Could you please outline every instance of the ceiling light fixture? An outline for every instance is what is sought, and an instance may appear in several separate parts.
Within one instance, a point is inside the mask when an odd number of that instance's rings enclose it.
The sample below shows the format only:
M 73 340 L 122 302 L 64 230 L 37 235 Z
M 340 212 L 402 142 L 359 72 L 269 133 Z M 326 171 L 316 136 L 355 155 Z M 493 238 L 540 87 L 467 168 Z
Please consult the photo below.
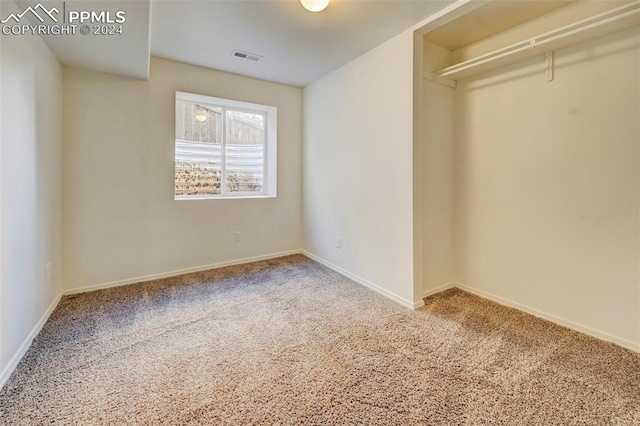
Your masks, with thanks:
M 195 120 L 199 122 L 203 122 L 207 120 L 207 113 L 201 110 L 195 113 Z
M 314 12 L 319 12 L 325 9 L 328 5 L 330 0 L 300 0 L 301 3 L 303 7 L 309 11 Z

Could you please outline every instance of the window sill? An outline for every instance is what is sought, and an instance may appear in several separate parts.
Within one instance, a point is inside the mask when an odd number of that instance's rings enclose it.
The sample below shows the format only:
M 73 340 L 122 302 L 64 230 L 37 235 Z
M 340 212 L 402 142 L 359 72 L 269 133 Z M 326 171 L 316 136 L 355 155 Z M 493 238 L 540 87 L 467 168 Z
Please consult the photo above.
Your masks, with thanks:
M 277 195 L 239 195 L 237 196 L 197 196 L 174 198 L 174 201 L 183 201 L 206 200 L 230 200 L 253 199 L 264 199 L 277 198 Z

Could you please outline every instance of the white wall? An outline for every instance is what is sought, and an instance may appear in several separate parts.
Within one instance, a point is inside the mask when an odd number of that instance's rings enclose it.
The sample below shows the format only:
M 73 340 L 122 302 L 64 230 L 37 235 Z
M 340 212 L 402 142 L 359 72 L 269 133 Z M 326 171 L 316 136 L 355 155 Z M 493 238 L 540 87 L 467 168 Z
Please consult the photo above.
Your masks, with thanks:
M 64 68 L 64 187 L 63 210 L 64 283 L 67 290 L 204 266 L 218 263 L 300 249 L 302 245 L 301 204 L 302 89 L 296 88 L 152 57 L 150 81 L 137 81 L 75 68 Z M 175 90 L 278 106 L 278 198 L 268 199 L 174 201 L 174 102 Z M 241 231 L 242 242 L 234 243 L 234 231 Z
M 423 170 L 422 198 L 423 208 L 423 278 L 422 287 L 424 294 L 429 294 L 443 286 L 449 285 L 454 279 L 453 228 L 453 160 L 455 115 L 454 106 L 455 89 L 427 80 L 423 80 L 423 149 L 421 158 Z M 424 71 L 433 72 L 451 65 L 451 52 L 424 40 Z
M 1 97 L 0 166 L 1 200 L 0 219 L 0 386 L 17 362 L 22 351 L 30 342 L 30 335 L 51 304 L 56 300 L 61 288 L 61 172 L 62 120 L 62 71 L 58 62 L 40 38 L 31 36 L 6 36 L 1 37 L 0 61 Z M 2 1 L 0 16 L 17 11 L 15 3 Z M 52 273 L 49 285 L 45 283 L 45 264 L 52 262 Z
M 412 207 L 413 91 L 413 31 L 406 31 L 310 85 L 304 89 L 304 220 L 305 250 L 367 281 L 402 303 L 411 305 L 415 302 L 413 288 L 413 226 Z M 342 237 L 342 249 L 336 248 L 336 237 Z
M 640 39 L 637 28 L 556 52 L 556 77 L 553 83 L 546 83 L 541 59 L 532 60 L 459 82 L 456 92 L 455 203 L 455 256 L 457 281 L 474 289 L 518 304 L 633 347 L 640 348 L 640 215 L 640 151 Z

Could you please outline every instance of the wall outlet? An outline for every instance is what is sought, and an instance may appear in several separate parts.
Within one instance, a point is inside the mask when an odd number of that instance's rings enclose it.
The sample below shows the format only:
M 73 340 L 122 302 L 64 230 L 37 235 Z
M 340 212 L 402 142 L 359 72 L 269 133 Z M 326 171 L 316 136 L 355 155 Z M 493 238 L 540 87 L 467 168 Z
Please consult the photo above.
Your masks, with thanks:
M 51 262 L 50 262 L 45 265 L 45 283 L 48 287 L 50 285 L 51 279 Z
M 241 240 L 240 233 L 239 231 L 235 231 L 234 234 L 234 242 L 240 242 Z
M 341 247 L 341 237 L 337 237 L 336 240 L 336 247 L 340 249 Z

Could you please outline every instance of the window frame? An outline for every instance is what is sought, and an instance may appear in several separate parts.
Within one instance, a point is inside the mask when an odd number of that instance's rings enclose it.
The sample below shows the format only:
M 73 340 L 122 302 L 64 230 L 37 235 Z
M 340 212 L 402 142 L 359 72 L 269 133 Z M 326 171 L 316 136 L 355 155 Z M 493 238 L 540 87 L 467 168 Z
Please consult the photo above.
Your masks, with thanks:
M 267 198 L 277 198 L 277 107 L 273 106 L 253 103 L 185 92 L 176 91 L 174 105 L 174 201 L 203 200 Z M 177 138 L 175 126 L 177 114 L 177 101 L 196 103 L 205 107 L 220 108 L 222 113 L 221 118 L 221 174 L 220 194 L 183 196 L 177 197 L 175 189 L 176 176 L 175 171 L 176 141 L 181 140 Z M 226 127 L 226 112 L 229 110 L 263 115 L 264 119 L 263 168 L 263 186 L 260 192 L 251 191 L 233 192 L 228 192 L 226 178 L 226 148 L 227 144 Z

